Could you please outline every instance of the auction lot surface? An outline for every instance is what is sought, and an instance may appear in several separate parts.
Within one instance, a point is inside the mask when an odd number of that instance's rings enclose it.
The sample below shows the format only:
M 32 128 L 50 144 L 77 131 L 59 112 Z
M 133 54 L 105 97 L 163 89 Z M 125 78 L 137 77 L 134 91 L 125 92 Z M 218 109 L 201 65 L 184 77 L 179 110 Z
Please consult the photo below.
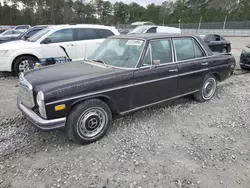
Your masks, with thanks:
M 97 143 L 85 146 L 79 146 L 68 140 L 64 131 L 42 132 L 29 125 L 16 108 L 17 78 L 0 76 L 0 187 L 13 188 L 37 188 L 58 187 L 83 188 L 87 187 L 110 188 L 122 187 L 147 188 L 158 187 L 162 188 L 175 187 L 227 188 L 250 187 L 250 129 L 249 125 L 250 103 L 250 74 L 238 70 L 235 75 L 224 82 L 219 84 L 217 92 L 212 101 L 204 103 L 195 102 L 192 97 L 188 97 L 176 100 L 143 110 L 115 120 L 107 135 Z M 232 52 L 238 59 L 242 48 L 250 42 L 250 38 L 230 38 L 233 48 Z

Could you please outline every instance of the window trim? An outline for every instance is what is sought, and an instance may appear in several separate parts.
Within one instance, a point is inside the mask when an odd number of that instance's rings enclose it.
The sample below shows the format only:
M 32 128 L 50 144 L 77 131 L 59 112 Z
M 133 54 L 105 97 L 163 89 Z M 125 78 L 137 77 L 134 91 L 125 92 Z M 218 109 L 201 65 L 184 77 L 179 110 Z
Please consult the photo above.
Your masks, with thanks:
M 158 67 L 162 66 L 171 65 L 175 63 L 175 58 L 173 45 L 172 40 L 171 38 L 161 38 L 157 39 L 150 39 L 148 42 L 147 49 L 145 55 L 139 68 L 141 69 L 145 68 Z M 165 63 L 158 65 L 153 65 L 152 62 L 153 61 L 152 56 L 152 51 L 150 42 L 153 41 L 161 41 L 164 40 L 168 40 L 170 43 L 172 55 L 172 62 Z M 149 48 L 151 49 L 150 58 L 151 56 L 151 65 L 146 66 L 142 66 L 143 64 L 143 62 L 145 58 Z
M 53 43 L 52 42 L 46 45 L 52 44 L 62 43 L 70 42 L 74 42 L 75 41 L 74 34 L 74 29 L 72 28 L 62 28 L 64 29 L 59 29 L 47 35 L 42 41 L 43 41 L 47 38 L 50 38 L 48 37 L 55 33 L 59 31 L 66 30 L 71 30 L 72 32 L 72 40 L 70 41 L 57 42 L 53 42 Z
M 199 41 L 194 37 L 180 37 L 176 38 L 178 37 L 174 37 L 171 39 L 172 41 L 174 51 L 175 59 L 175 63 L 182 63 L 196 60 L 203 59 L 207 58 L 208 56 L 207 52 L 206 51 Z M 173 40 L 176 39 L 185 39 L 187 38 L 193 40 L 195 42 L 197 42 L 197 44 L 201 49 L 204 53 L 204 57 L 191 59 L 178 61 L 176 51 L 175 45 L 173 44 Z
M 96 40 L 103 39 L 102 37 L 101 39 L 99 33 L 95 30 L 100 28 L 95 28 L 89 27 L 91 28 L 82 27 L 80 28 L 73 28 L 74 32 L 74 41 L 79 42 L 79 41 L 83 41 Z M 78 40 L 77 37 L 77 30 L 80 29 L 91 29 L 95 31 L 93 32 L 95 32 L 97 37 L 99 37 L 99 38 L 92 39 L 88 39 Z

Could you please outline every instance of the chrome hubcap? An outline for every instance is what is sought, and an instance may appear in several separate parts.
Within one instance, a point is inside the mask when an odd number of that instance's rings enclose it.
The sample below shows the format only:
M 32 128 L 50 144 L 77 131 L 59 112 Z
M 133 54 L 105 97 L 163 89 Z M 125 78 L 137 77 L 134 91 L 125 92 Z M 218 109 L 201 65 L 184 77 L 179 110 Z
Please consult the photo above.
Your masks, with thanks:
M 213 78 L 209 78 L 205 83 L 202 89 L 202 94 L 203 98 L 207 100 L 211 99 L 215 92 L 216 88 L 216 80 Z
M 91 138 L 96 136 L 101 132 L 102 132 L 107 124 L 108 120 L 108 116 L 106 112 L 101 108 L 97 107 L 92 107 L 94 108 L 91 108 L 82 113 L 77 123 L 77 131 L 80 136 L 85 138 Z
M 23 60 L 19 65 L 19 71 L 21 72 L 25 72 L 29 70 L 30 68 L 29 60 Z

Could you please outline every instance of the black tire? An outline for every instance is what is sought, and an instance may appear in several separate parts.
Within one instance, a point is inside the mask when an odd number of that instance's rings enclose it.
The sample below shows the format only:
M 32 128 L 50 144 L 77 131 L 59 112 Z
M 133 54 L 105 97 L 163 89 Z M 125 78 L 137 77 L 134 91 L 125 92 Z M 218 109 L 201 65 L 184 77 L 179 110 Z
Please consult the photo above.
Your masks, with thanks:
M 217 86 L 217 81 L 215 76 L 211 74 L 207 75 L 206 75 L 203 80 L 199 90 L 198 92 L 194 94 L 194 98 L 199 102 L 204 102 L 210 100 L 213 96 L 216 90 Z M 211 94 L 210 92 L 211 90 Z
M 222 53 L 228 53 L 228 49 L 226 47 L 222 49 Z
M 68 116 L 66 126 L 66 133 L 67 131 L 69 137 L 75 142 L 83 145 L 92 143 L 102 138 L 106 133 L 112 121 L 112 114 L 110 109 L 107 104 L 97 99 L 92 99 L 81 103 L 77 105 L 73 108 Z M 91 134 L 91 131 L 96 131 L 95 135 L 89 135 L 88 137 L 87 133 Z M 106 119 L 101 121 L 101 118 L 101 117 Z M 104 124 L 102 121 L 105 121 Z
M 20 68 L 19 68 L 21 63 L 25 61 L 28 61 L 29 63 L 29 69 L 33 67 L 31 67 L 31 62 L 38 61 L 38 59 L 32 56 L 20 56 L 22 57 L 18 57 L 13 63 L 14 63 L 13 66 L 13 74 L 16 75 L 17 75 L 21 72 L 25 72 L 25 70 L 20 70 Z M 28 68 L 27 69 L 28 71 Z

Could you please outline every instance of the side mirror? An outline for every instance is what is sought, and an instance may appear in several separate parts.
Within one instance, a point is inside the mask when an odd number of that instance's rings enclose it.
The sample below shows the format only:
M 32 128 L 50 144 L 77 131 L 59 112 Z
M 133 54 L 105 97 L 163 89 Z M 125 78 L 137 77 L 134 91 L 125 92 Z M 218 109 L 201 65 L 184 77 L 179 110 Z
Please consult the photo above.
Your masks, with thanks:
M 153 60 L 153 65 L 160 65 L 160 60 Z
M 42 44 L 47 44 L 51 43 L 51 39 L 49 38 L 45 38 L 42 42 Z
M 30 37 L 27 35 L 26 35 L 24 36 L 24 40 L 26 40 Z

